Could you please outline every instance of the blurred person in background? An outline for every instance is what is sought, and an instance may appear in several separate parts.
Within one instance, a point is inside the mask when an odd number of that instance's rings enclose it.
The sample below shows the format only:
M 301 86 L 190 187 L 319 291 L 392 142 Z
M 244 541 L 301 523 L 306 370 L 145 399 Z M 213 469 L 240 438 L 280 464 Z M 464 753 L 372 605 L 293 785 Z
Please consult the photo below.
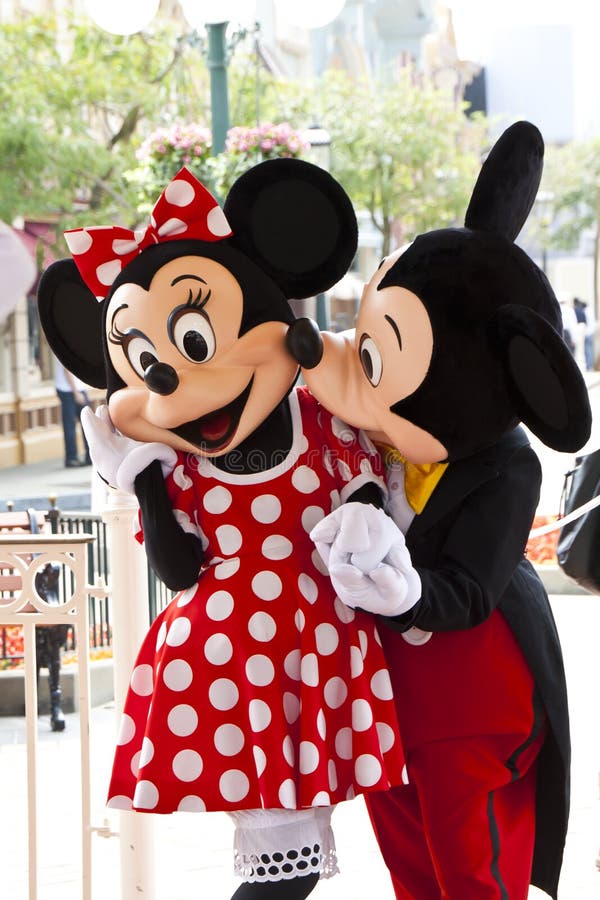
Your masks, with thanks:
M 80 460 L 77 451 L 76 425 L 80 420 L 81 411 L 90 404 L 87 392 L 87 386 L 70 372 L 55 358 L 54 362 L 55 388 L 61 404 L 61 408 L 65 453 L 65 467 L 70 468 L 74 467 L 91 465 L 89 449 L 83 429 L 81 431 L 85 452 L 84 460 Z

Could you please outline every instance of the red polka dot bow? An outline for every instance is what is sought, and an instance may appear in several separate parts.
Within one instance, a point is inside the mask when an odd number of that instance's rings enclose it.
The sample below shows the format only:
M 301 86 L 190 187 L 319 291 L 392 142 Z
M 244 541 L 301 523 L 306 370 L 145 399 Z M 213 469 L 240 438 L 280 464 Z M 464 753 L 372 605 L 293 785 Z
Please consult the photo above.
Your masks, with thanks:
M 65 231 L 66 242 L 83 279 L 95 296 L 102 299 L 106 296 L 113 282 L 123 268 L 145 249 L 153 244 L 180 239 L 193 239 L 214 242 L 233 234 L 223 212 L 212 195 L 192 174 L 187 168 L 183 167 L 166 187 L 153 208 L 149 226 L 134 231 L 118 226 L 93 226 Z

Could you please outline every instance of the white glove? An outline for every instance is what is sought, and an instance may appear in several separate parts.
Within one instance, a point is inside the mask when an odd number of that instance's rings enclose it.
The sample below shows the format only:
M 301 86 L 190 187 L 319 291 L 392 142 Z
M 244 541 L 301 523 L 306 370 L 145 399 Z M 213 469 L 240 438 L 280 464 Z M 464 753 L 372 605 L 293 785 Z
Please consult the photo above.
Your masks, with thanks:
M 99 475 L 111 486 L 131 494 L 135 493 L 134 484 L 135 478 L 154 460 L 160 461 L 164 477 L 170 473 L 176 464 L 177 458 L 176 450 L 158 442 L 147 443 L 136 441 L 121 434 L 112 423 L 107 406 L 102 404 L 94 414 L 88 406 L 81 411 L 81 423 L 86 436 L 92 460 Z
M 363 503 L 350 502 L 339 507 L 318 523 L 312 530 L 310 535 L 329 570 L 330 578 L 339 597 L 348 606 L 387 616 L 396 616 L 408 611 L 417 603 L 421 595 L 421 580 L 413 565 L 401 531 L 384 511 Z

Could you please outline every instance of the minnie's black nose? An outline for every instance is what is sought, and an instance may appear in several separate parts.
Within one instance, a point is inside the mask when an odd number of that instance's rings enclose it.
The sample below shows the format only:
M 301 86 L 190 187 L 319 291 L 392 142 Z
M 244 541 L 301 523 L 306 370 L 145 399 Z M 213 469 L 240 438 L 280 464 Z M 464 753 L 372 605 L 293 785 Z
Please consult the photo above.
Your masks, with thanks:
M 169 395 L 175 392 L 179 384 L 179 380 L 176 372 L 174 368 L 168 364 L 159 362 L 154 362 L 144 371 L 144 380 L 149 389 L 153 392 L 162 395 Z

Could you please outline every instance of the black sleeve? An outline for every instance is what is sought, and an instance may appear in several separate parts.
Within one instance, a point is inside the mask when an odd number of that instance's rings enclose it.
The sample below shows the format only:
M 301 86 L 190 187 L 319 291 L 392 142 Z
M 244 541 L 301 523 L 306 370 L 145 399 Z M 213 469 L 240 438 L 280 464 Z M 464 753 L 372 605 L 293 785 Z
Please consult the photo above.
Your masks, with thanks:
M 183 590 L 193 585 L 197 580 L 204 555 L 200 541 L 196 536 L 184 531 L 175 519 L 159 461 L 154 461 L 135 478 L 135 491 L 140 505 L 146 554 L 153 570 L 169 589 L 174 591 Z
M 418 565 L 418 549 L 414 552 L 415 565 L 422 582 L 422 596 L 414 608 L 402 615 L 385 621 L 390 627 L 403 631 L 415 626 L 427 631 L 441 631 L 472 628 L 485 621 L 497 606 L 517 566 L 522 559 L 529 532 L 537 507 L 541 482 L 541 468 L 538 458 L 530 447 L 520 447 L 506 462 L 496 477 L 471 494 L 457 511 L 437 558 L 427 566 Z

